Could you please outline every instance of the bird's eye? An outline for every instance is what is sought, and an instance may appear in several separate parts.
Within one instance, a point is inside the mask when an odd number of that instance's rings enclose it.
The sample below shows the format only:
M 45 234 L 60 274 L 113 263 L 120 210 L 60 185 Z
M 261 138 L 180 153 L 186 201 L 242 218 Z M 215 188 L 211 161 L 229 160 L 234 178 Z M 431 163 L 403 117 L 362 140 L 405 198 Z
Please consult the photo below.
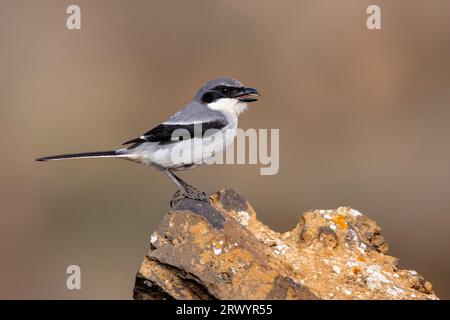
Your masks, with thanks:
M 223 87 L 221 90 L 222 93 L 224 94 L 228 94 L 230 91 L 231 90 L 227 87 Z

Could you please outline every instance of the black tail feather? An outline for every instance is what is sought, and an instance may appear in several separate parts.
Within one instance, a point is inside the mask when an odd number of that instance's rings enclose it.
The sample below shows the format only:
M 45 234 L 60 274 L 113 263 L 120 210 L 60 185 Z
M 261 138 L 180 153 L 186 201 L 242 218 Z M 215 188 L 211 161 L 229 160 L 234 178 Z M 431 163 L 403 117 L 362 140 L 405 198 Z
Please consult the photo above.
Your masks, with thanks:
M 114 151 L 99 151 L 97 152 L 87 152 L 83 153 L 65 154 L 61 155 L 49 156 L 35 159 L 37 160 L 35 161 L 41 161 L 60 160 L 67 159 L 88 158 L 109 157 L 117 156 L 118 154 Z

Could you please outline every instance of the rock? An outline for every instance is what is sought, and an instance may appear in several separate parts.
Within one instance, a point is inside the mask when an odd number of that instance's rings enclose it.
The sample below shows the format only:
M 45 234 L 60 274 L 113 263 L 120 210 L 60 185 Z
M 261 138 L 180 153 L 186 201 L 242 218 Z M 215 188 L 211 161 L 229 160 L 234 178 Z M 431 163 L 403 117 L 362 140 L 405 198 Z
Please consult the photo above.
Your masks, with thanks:
M 437 299 L 430 283 L 414 271 L 398 269 L 396 258 L 387 255 L 388 245 L 375 222 L 354 209 L 343 207 L 333 210 L 315 210 L 304 213 L 294 230 L 282 234 L 272 230 L 258 220 L 253 209 L 243 197 L 233 189 L 226 189 L 212 195 L 209 203 L 180 198 L 177 194 L 172 202 L 173 208 L 164 218 L 150 238 L 150 249 L 141 266 L 136 278 L 134 293 L 134 299 L 356 299 Z

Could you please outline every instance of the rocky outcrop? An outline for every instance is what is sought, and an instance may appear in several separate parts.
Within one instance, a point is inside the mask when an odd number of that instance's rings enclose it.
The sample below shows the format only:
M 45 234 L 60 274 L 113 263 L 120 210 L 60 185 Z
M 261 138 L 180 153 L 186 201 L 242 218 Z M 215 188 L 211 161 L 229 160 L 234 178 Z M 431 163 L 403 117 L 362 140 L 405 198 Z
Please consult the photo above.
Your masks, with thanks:
M 333 210 L 312 210 L 301 215 L 299 222 L 293 230 L 285 233 L 275 232 L 258 220 L 254 211 L 247 201 L 233 189 L 226 189 L 212 195 L 209 203 L 186 199 L 177 194 L 172 202 L 173 208 L 163 219 L 150 238 L 150 249 L 144 260 L 136 277 L 134 299 L 437 299 L 433 292 L 431 284 L 414 271 L 398 269 L 397 258 L 387 255 L 388 244 L 381 234 L 380 229 L 375 222 L 354 209 L 343 207 Z

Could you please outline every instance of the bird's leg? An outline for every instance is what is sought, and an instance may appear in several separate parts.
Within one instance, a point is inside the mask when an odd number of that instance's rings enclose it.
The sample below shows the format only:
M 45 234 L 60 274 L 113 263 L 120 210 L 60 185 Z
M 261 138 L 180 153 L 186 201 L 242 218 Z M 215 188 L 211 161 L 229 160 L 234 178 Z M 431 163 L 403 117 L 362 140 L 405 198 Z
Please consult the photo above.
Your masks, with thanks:
M 171 179 L 183 195 L 188 198 L 195 200 L 204 201 L 208 201 L 208 197 L 204 193 L 199 191 L 195 188 L 187 183 L 177 176 L 172 172 L 166 168 L 165 172 Z
M 170 171 L 166 169 L 165 172 L 171 179 L 180 191 L 182 193 L 183 193 L 186 197 L 188 193 L 185 187 L 186 185 L 187 187 L 187 183 L 185 183 L 185 182 Z

